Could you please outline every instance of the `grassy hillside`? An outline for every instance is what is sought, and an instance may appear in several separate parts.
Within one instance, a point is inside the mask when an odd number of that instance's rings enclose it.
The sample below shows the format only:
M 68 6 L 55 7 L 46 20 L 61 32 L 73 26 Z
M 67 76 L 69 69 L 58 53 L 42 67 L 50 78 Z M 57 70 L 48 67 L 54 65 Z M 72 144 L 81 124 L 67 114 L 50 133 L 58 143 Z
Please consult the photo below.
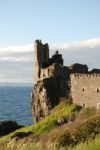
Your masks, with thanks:
M 100 136 L 96 137 L 94 140 L 90 140 L 91 141 L 85 142 L 85 143 L 82 143 L 75 147 L 74 147 L 74 149 L 73 148 L 70 148 L 68 150 L 100 150 Z M 67 149 L 67 148 L 66 149 Z
M 98 148 L 100 145 L 100 112 L 98 112 L 93 108 L 86 108 L 82 109 L 78 106 L 73 104 L 70 104 L 66 102 L 61 102 L 58 106 L 54 108 L 49 116 L 35 125 L 25 127 L 18 130 L 8 135 L 1 138 L 0 141 L 0 148 L 4 150 L 81 150 L 79 149 L 92 150 L 92 149 L 93 145 L 95 147 L 93 150 L 99 150 Z

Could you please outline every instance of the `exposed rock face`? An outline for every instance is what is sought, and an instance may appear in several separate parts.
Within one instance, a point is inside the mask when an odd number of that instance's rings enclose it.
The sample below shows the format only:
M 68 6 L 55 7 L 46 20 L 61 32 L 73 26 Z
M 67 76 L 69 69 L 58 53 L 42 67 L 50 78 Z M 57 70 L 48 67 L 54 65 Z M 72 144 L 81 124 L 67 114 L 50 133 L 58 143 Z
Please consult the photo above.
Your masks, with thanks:
M 32 111 L 33 117 L 35 121 L 36 122 L 49 115 L 51 108 L 52 108 L 58 104 L 61 99 L 59 98 L 61 97 L 63 98 L 64 96 L 67 100 L 69 92 L 68 82 L 67 84 L 69 77 L 69 69 L 66 67 L 62 67 L 58 64 L 55 64 L 51 65 L 52 70 L 51 68 L 50 76 L 41 80 L 37 81 L 33 88 L 32 99 Z M 50 67 L 49 68 L 50 70 Z
M 8 134 L 16 130 L 17 129 L 22 128 L 20 127 L 24 127 L 22 125 L 18 125 L 16 122 L 12 121 L 1 121 L 0 124 L 0 137 Z
M 100 73 L 100 69 L 95 69 L 97 68 L 93 69 L 89 72 L 92 73 Z
M 70 67 L 71 71 L 71 73 L 88 73 L 88 69 L 87 65 L 85 65 L 76 63 L 74 65 L 73 63 Z

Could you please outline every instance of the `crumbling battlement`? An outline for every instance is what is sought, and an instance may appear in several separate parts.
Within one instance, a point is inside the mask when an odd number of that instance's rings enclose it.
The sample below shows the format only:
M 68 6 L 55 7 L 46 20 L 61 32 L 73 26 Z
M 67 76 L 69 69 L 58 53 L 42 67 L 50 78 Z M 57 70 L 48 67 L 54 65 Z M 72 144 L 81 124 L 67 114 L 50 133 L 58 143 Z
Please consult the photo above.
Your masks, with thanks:
M 87 74 L 73 73 L 75 74 L 71 74 L 70 77 L 73 78 L 73 77 L 77 79 L 82 79 L 83 77 L 83 79 L 87 78 L 91 78 L 89 79 L 94 78 L 96 77 L 97 78 L 95 79 L 100 78 L 100 73 Z
M 46 64 L 48 67 L 49 57 L 49 47 L 47 43 L 46 44 L 42 44 L 41 40 L 36 40 L 34 44 L 34 80 L 35 82 L 39 80 L 41 73 L 41 67 L 42 69 L 45 65 L 46 68 Z

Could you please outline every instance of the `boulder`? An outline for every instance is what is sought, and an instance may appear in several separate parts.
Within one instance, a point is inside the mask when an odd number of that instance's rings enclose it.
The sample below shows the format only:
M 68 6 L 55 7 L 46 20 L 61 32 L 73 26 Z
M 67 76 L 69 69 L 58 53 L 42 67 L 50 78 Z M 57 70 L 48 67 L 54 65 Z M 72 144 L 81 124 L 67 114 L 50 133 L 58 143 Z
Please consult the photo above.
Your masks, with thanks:
M 24 127 L 22 125 L 18 125 L 15 121 L 11 121 L 10 120 L 6 121 L 1 121 L 0 124 L 0 137 L 8 134 L 16 130 L 17 129 L 22 128 L 20 127 Z

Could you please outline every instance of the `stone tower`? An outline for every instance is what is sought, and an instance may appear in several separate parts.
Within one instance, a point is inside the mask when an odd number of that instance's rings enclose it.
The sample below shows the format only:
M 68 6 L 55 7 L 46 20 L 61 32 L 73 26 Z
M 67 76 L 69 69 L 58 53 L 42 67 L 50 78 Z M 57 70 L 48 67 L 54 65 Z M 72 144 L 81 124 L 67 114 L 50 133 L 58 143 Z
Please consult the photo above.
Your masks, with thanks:
M 48 66 L 49 60 L 49 47 L 47 43 L 46 44 L 42 44 L 41 40 L 36 40 L 34 44 L 34 81 L 37 82 L 40 78 L 41 72 L 41 68 L 43 68 L 47 66 Z

